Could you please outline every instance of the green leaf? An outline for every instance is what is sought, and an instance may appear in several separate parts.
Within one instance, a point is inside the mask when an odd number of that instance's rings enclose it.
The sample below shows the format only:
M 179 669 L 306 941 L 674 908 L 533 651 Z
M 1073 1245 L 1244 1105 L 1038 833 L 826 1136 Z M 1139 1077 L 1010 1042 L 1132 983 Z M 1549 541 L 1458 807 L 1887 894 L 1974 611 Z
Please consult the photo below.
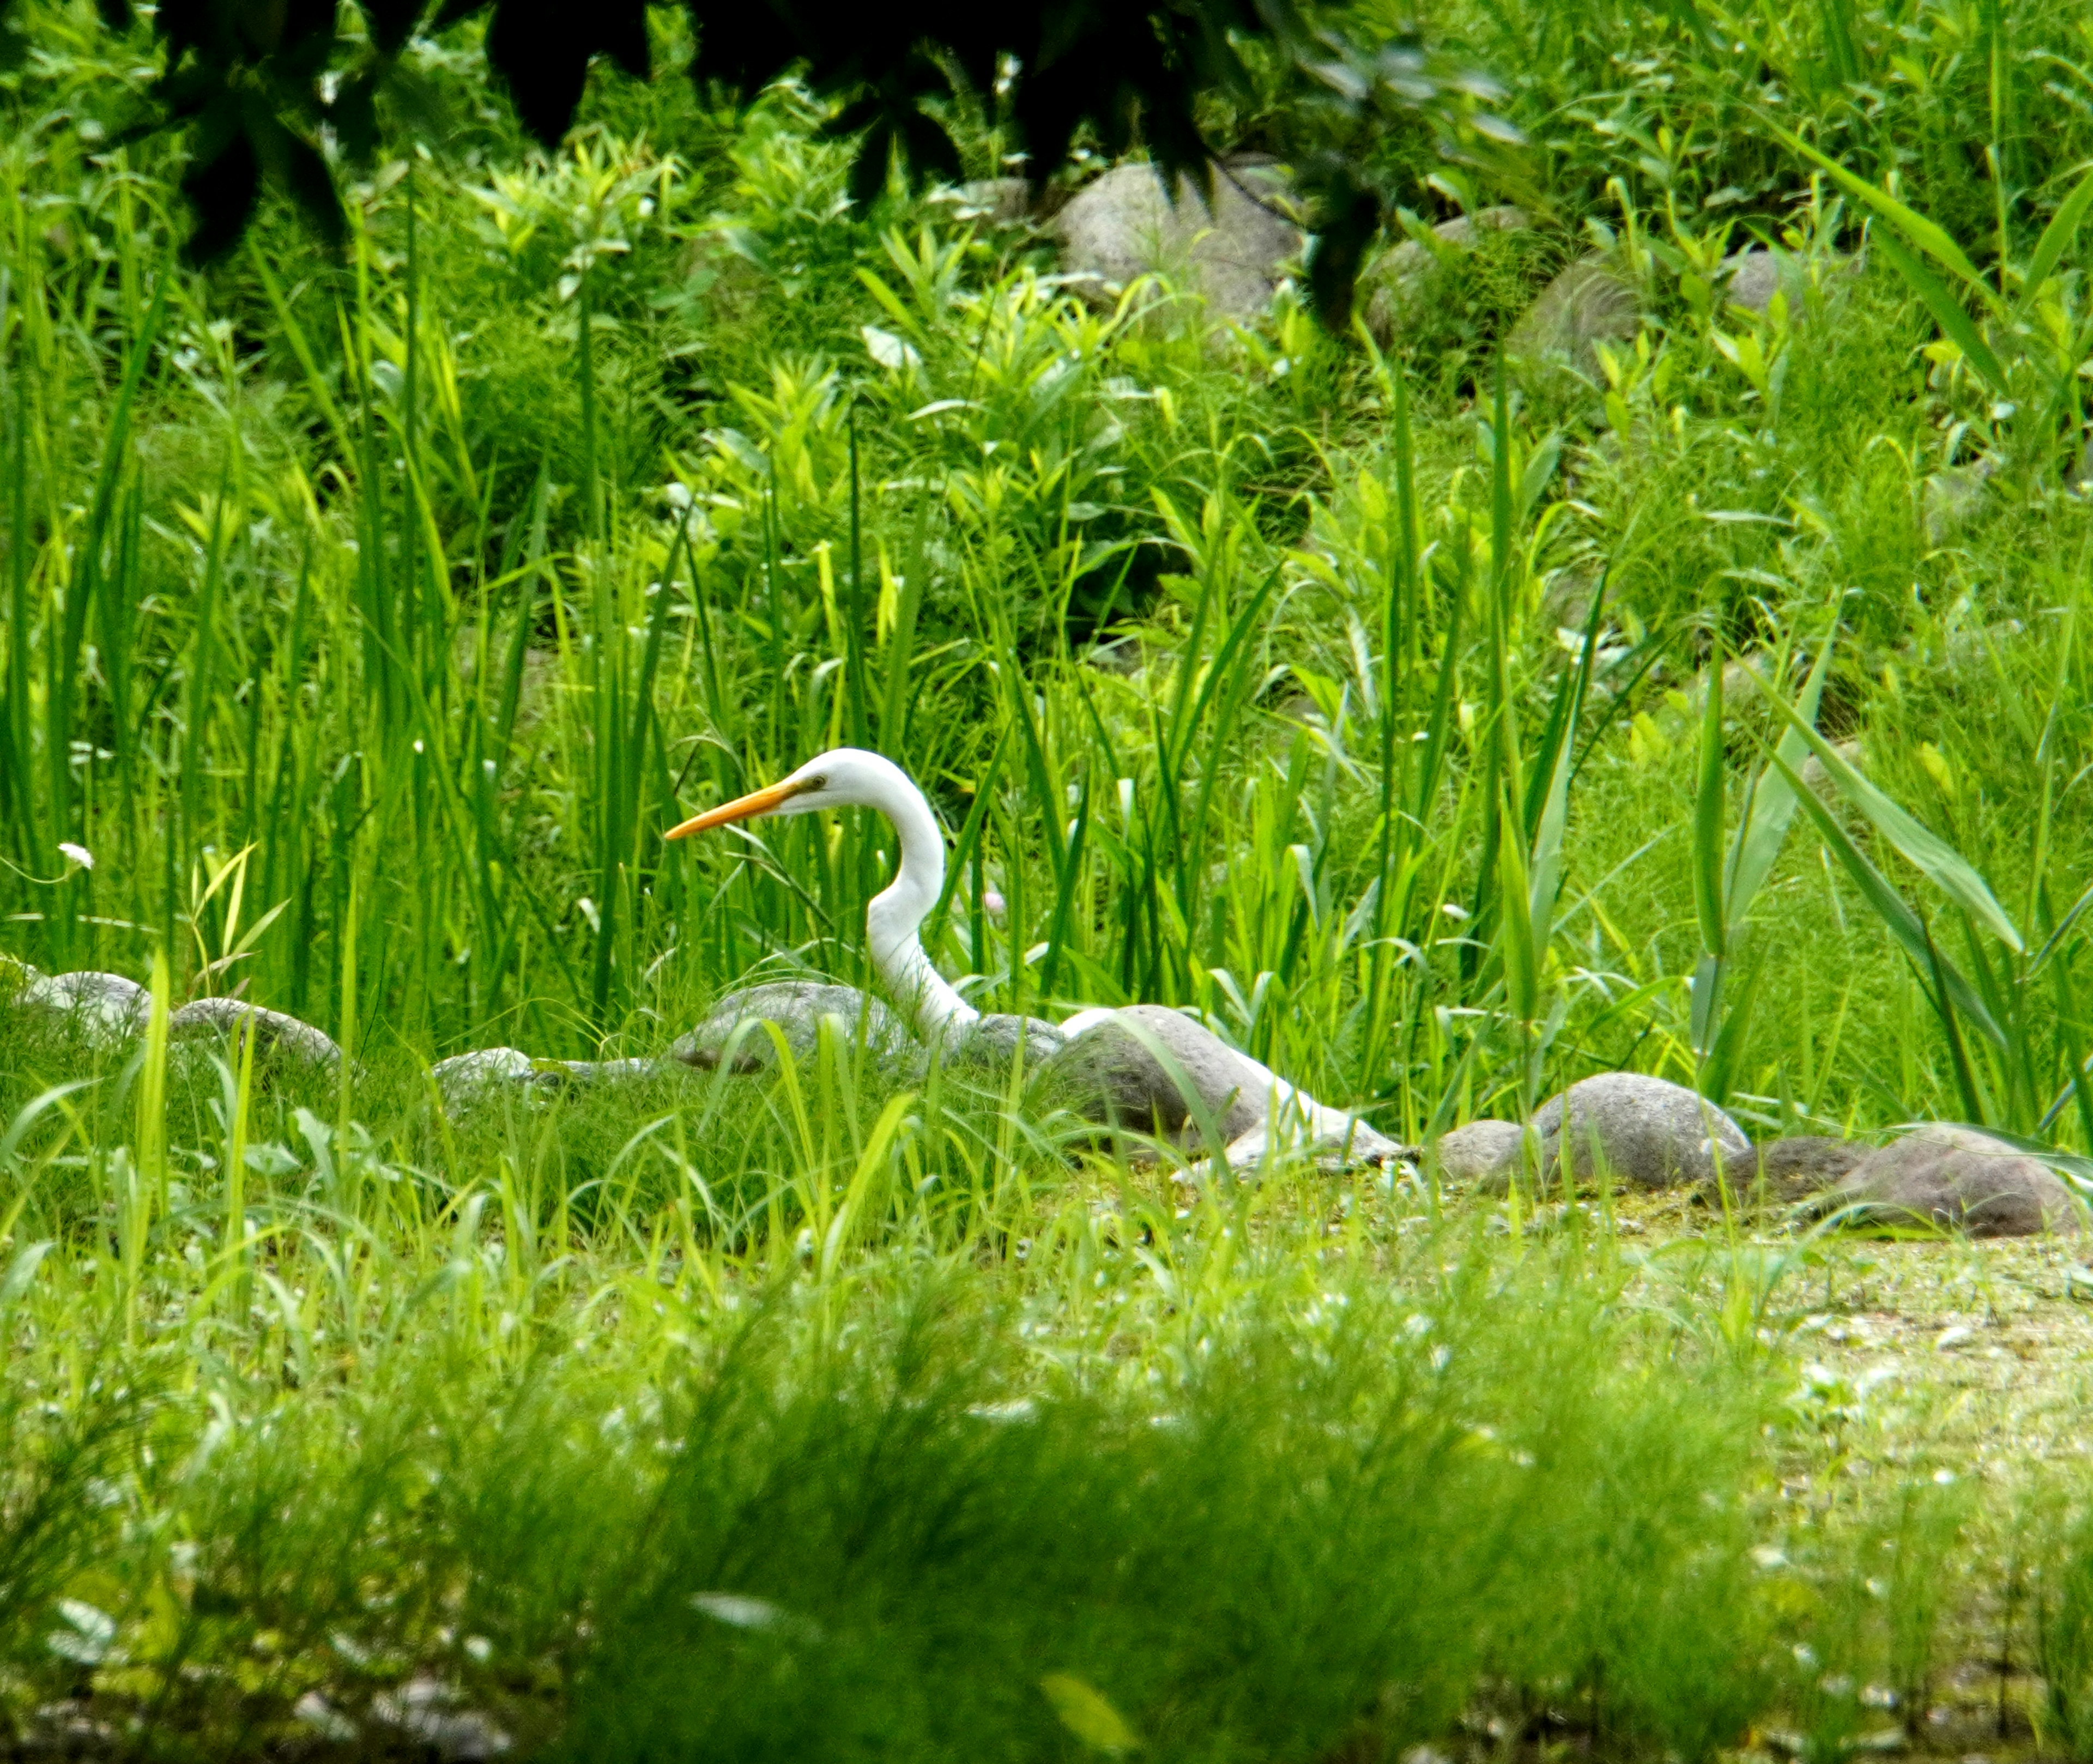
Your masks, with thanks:
M 1855 882 L 1869 904 L 1925 975 L 1938 975 L 1952 1005 L 1974 1022 L 1996 1046 L 2005 1047 L 2005 1038 L 1974 988 L 1933 943 L 1915 910 L 1857 847 L 1834 816 L 1776 756 L 1773 763 L 1782 769 L 1792 788 L 1815 823 L 1826 843 Z
M 1842 794 L 1904 858 L 2018 954 L 2025 949 L 2022 936 L 1980 874 L 1965 858 L 1871 783 L 1762 682 L 1757 682 L 1770 701 L 1811 748 Z
M 1540 951 L 1536 944 L 1526 859 L 1518 830 L 1518 824 L 1507 804 L 1504 820 L 1510 830 L 1498 846 L 1502 951 L 1508 999 L 1514 1015 L 1523 1022 L 1532 1023 L 1537 1012 Z
M 2089 169 L 2056 213 L 2040 238 L 2025 270 L 2017 318 L 2026 318 L 2040 288 L 2052 275 L 2062 254 L 2077 232 L 2093 202 L 2093 169 Z
M 1786 777 L 1770 765 L 1762 770 L 1753 787 L 1748 812 L 1731 849 L 1727 901 L 1727 934 L 1735 935 L 1778 856 L 1792 819 L 1796 798 Z M 1825 640 L 1796 701 L 1796 716 L 1813 726 L 1836 632 L 1835 625 Z M 1802 735 L 1792 727 L 1784 732 L 1775 752 L 1788 769 L 1799 770 L 1807 752 Z
M 1081 1679 L 1068 1674 L 1052 1674 L 1042 1678 L 1038 1684 L 1064 1727 L 1089 1748 L 1115 1755 L 1138 1749 L 1141 1742 L 1126 1721 L 1102 1693 Z
M 2093 886 L 2089 886 L 2065 914 L 2027 969 L 2027 977 L 2031 979 L 2046 965 L 2075 927 L 2078 921 L 2093 904 Z
M 1567 795 L 1574 767 L 1576 732 L 1596 656 L 1608 584 L 1602 577 L 1588 612 L 1580 662 L 1562 685 L 1544 745 L 1548 782 L 1534 828 L 1529 895 L 1532 932 L 1537 950 L 1545 951 L 1552 935 L 1562 874 L 1562 850 L 1566 830 Z
M 1726 953 L 1722 875 L 1721 845 L 1725 816 L 1723 726 L 1723 653 L 1719 641 L 1711 650 L 1708 662 L 1700 744 L 1700 774 L 1696 795 L 1692 857 L 1694 891 L 1703 949 L 1718 960 Z
M 2011 397 L 2004 368 L 1968 314 L 1947 288 L 1919 261 L 1887 236 L 1878 234 L 1874 242 L 1926 305 L 1943 332 L 1953 341 L 1993 390 L 2003 399 Z
M 1934 258 L 1960 278 L 1991 298 L 1987 285 L 1958 245 L 1938 223 L 1918 213 L 1768 119 L 1765 127 L 1782 143 L 1825 170 L 1845 191 L 1889 222 L 1918 249 Z
M 50 1241 L 41 1241 L 27 1246 L 13 1258 L 4 1276 L 0 1276 L 0 1317 L 4 1317 L 24 1295 L 32 1283 L 41 1263 L 54 1246 Z

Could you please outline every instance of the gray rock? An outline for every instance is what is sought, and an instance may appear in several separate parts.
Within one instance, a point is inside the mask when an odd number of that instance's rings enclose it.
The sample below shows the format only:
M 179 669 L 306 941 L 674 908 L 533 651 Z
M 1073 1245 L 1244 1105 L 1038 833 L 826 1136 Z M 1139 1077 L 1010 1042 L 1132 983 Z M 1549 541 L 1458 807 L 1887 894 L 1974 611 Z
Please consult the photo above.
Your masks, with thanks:
M 1869 1155 L 1839 1185 L 1817 1198 L 1814 1210 L 1824 1216 L 1852 1209 L 1861 1217 L 1891 1224 L 1916 1222 L 1960 1230 L 1972 1237 L 2081 1234 L 2085 1224 L 2084 1207 L 2069 1187 L 2040 1161 L 1992 1137 L 1964 1127 L 1931 1123 Z
M 535 1073 L 537 1062 L 519 1050 L 505 1047 L 467 1052 L 439 1061 L 430 1071 L 447 1111 L 455 1111 L 479 1101 L 492 1091 L 527 1087 Z
M 1428 1148 L 1444 1177 L 1456 1181 L 1488 1181 L 1501 1177 L 1519 1158 L 1523 1130 L 1516 1123 L 1481 1118 L 1446 1133 Z
M 1987 455 L 1966 465 L 1945 467 L 1926 478 L 1922 487 L 1922 523 L 1927 543 L 1936 546 L 1943 544 L 1981 512 L 1986 502 L 1988 483 L 1997 470 L 1997 462 Z
M 20 990 L 17 1003 L 74 1025 L 91 1041 L 107 1045 L 141 1032 L 150 1011 L 150 995 L 145 988 L 121 975 L 97 971 L 83 971 L 53 977 L 37 977 Z
M 604 1061 L 589 1061 L 562 1060 L 535 1061 L 532 1081 L 541 1088 L 562 1089 L 582 1086 L 636 1082 L 654 1078 L 667 1072 L 682 1072 L 682 1065 L 639 1056 Z
M 1409 1154 L 1398 1145 L 1346 1112 L 1330 1108 L 1291 1086 L 1192 1017 L 1160 1005 L 1139 1005 L 1081 1013 L 1062 1028 L 1068 1036 L 1039 1071 L 1048 1098 L 1064 1100 L 1098 1125 L 1172 1142 L 1182 1150 L 1208 1149 L 1210 1156 L 1181 1172 L 1181 1179 L 1198 1182 L 1223 1164 L 1240 1173 L 1255 1170 L 1276 1156 L 1309 1157 L 1329 1171 L 1384 1164 Z M 1218 1155 L 1207 1145 L 1200 1115 L 1213 1122 L 1220 1146 Z
M 982 219 L 994 226 L 1022 226 L 1031 219 L 1034 204 L 1034 193 L 1028 180 L 1020 177 L 1003 177 L 969 181 L 958 188 L 956 214 L 961 219 Z
M 1805 1200 L 1837 1184 L 1874 1150 L 1862 1142 L 1824 1136 L 1796 1135 L 1757 1146 L 1754 1156 L 1724 1172 L 1734 1187 L 1744 1187 L 1756 1180 L 1769 1198 L 1787 1203 Z
M 1484 234 L 1523 230 L 1531 224 L 1526 212 L 1514 205 L 1499 205 L 1442 222 L 1431 229 L 1431 243 L 1406 238 L 1384 253 L 1367 274 L 1368 288 L 1363 289 L 1366 323 L 1371 335 L 1384 349 L 1392 341 L 1408 313 L 1419 302 L 1431 280 L 1430 272 L 1449 254 L 1470 250 Z
M 171 1040 L 214 1034 L 230 1039 L 242 1026 L 251 1025 L 258 1052 L 278 1052 L 317 1066 L 337 1067 L 342 1057 L 340 1048 L 324 1033 L 291 1016 L 229 998 L 207 998 L 187 1003 L 170 1014 L 168 1025 Z
M 752 1074 L 771 1069 L 777 1064 L 776 1044 L 763 1025 L 775 1023 L 795 1062 L 810 1058 L 817 1047 L 820 1021 L 833 1019 L 847 1043 L 860 1041 L 876 1055 L 920 1065 L 921 1052 L 896 1014 L 878 999 L 853 987 L 829 982 L 792 981 L 770 982 L 733 992 L 721 1000 L 699 1025 L 671 1046 L 670 1058 L 702 1070 L 718 1070 L 723 1063 L 733 1073 Z
M 1086 1116 L 1102 1124 L 1185 1144 L 1198 1137 L 1198 1115 L 1202 1110 L 1216 1121 L 1224 1145 L 1265 1124 L 1263 1069 L 1196 1021 L 1165 1006 L 1141 1004 L 1124 1008 L 1063 1046 L 1045 1062 L 1042 1073 L 1056 1085 L 1065 1085 Z M 1159 1047 L 1180 1067 L 1186 1084 L 1178 1084 L 1156 1052 Z
M 1181 179 L 1173 200 L 1151 166 L 1135 163 L 1116 167 L 1078 192 L 1055 219 L 1064 273 L 1094 279 L 1076 286 L 1092 303 L 1109 308 L 1124 287 L 1146 273 L 1161 272 L 1180 287 L 1202 295 L 1214 315 L 1246 323 L 1264 311 L 1287 265 L 1300 255 L 1305 236 L 1293 218 L 1291 181 L 1275 163 L 1263 156 L 1243 155 L 1225 158 L 1216 167 L 1211 208 L 1190 184 Z
M 1313 1160 L 1322 1171 L 1333 1174 L 1362 1167 L 1382 1167 L 1414 1158 L 1414 1151 L 1398 1144 L 1363 1120 L 1300 1097 L 1303 1107 L 1298 1115 L 1289 1109 L 1283 1125 L 1276 1129 L 1270 1119 L 1261 1119 L 1254 1127 L 1228 1142 L 1223 1161 L 1237 1172 L 1254 1172 L 1276 1151 Z M 1211 1173 L 1211 1161 L 1192 1166 L 1184 1175 L 1194 1183 Z
M 542 1096 L 593 1086 L 643 1081 L 669 1074 L 689 1075 L 683 1064 L 641 1057 L 600 1061 L 538 1059 L 509 1047 L 469 1052 L 444 1060 L 430 1069 L 447 1112 L 456 1112 L 500 1092 Z
M 1837 790 L 1830 772 L 1818 756 L 1814 751 L 1806 756 L 1797 775 L 1803 783 L 1820 795 L 1835 795 Z M 1833 752 L 1856 769 L 1863 769 L 1865 756 L 1861 743 L 1854 737 L 1831 743 Z
M 1505 340 L 1506 353 L 1532 360 L 1560 358 L 1589 378 L 1598 371 L 1595 345 L 1602 341 L 1624 341 L 1635 337 L 1640 324 L 1641 302 L 1639 291 L 1607 254 L 1594 254 L 1569 265 L 1542 290 Z
M 396 1729 L 448 1764 L 479 1764 L 509 1753 L 514 1742 L 487 1714 L 462 1705 L 462 1696 L 456 1688 L 426 1676 L 412 1679 L 392 1692 L 379 1693 L 369 1706 L 373 1720 Z
M 1617 1178 L 1648 1187 L 1713 1180 L 1718 1150 L 1727 1172 L 1743 1171 L 1752 1148 L 1746 1136 L 1730 1116 L 1689 1089 L 1652 1076 L 1626 1073 L 1601 1074 L 1585 1079 L 1540 1107 L 1532 1123 L 1540 1138 L 1544 1170 L 1559 1166 L 1566 1138 L 1574 1177 L 1585 1181 L 1596 1173 L 1600 1159 Z
M 1725 303 L 1759 314 L 1766 312 L 1776 292 L 1785 294 L 1791 314 L 1800 317 L 1809 281 L 1801 265 L 1788 254 L 1754 246 L 1731 254 L 1721 266 L 1719 285 Z
M 1021 1053 L 1025 1071 L 1035 1071 L 1063 1048 L 1066 1038 L 1060 1027 L 1038 1018 L 1003 1013 L 986 1013 L 948 1042 L 947 1055 L 969 1062 L 1004 1067 Z

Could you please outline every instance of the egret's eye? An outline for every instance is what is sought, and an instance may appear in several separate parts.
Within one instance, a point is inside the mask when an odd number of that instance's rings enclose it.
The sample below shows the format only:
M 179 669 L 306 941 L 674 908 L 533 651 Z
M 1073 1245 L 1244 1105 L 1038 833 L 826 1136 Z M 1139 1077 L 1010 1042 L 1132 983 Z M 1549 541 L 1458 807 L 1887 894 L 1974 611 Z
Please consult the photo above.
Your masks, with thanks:
M 823 776 L 818 776 L 807 781 L 804 787 L 809 791 L 816 791 L 824 790 L 827 787 L 827 779 Z

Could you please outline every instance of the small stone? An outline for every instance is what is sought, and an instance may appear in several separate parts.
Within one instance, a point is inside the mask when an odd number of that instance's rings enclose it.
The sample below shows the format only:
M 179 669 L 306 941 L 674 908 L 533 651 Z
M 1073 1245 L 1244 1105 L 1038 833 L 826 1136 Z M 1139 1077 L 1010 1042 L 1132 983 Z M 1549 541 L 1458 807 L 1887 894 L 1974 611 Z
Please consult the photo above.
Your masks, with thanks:
M 879 1000 L 856 988 L 827 982 L 773 982 L 737 990 L 722 999 L 699 1025 L 671 1046 L 670 1058 L 704 1071 L 717 1071 L 724 1060 L 730 1073 L 751 1075 L 776 1068 L 776 1044 L 764 1025 L 776 1024 L 795 1064 L 810 1058 L 817 1048 L 821 1022 L 834 1021 L 847 1044 L 862 1043 L 875 1055 L 919 1066 L 923 1055 L 897 1015 Z
M 1753 1158 L 1725 1172 L 1733 1187 L 1743 1187 L 1756 1177 L 1770 1198 L 1788 1203 L 1810 1198 L 1843 1179 L 1874 1149 L 1865 1143 L 1826 1136 L 1796 1135 L 1757 1146 Z
M 970 181 L 958 188 L 956 215 L 958 219 L 985 220 L 992 226 L 1025 226 L 1031 219 L 1035 200 L 1029 181 L 1021 177 L 1001 177 Z
M 38 977 L 21 990 L 17 1003 L 67 1020 L 77 1025 L 90 1041 L 106 1044 L 128 1038 L 142 1030 L 150 1011 L 150 995 L 145 988 L 123 976 L 99 971 L 83 971 L 53 977 Z
M 1640 324 L 1640 293 L 1607 254 L 1595 254 L 1571 264 L 1543 289 L 1506 339 L 1506 353 L 1530 360 L 1559 358 L 1589 378 L 1598 372 L 1595 345 L 1602 341 L 1624 341 L 1634 338 Z
M 315 1066 L 337 1067 L 342 1057 L 340 1047 L 322 1031 L 291 1016 L 233 999 L 207 998 L 187 1003 L 169 1014 L 168 1026 L 171 1040 L 213 1034 L 229 1039 L 245 1026 L 251 1025 L 258 1051 L 280 1052 Z
M 640 1056 L 602 1061 L 561 1060 L 534 1061 L 530 1081 L 541 1088 L 563 1089 L 576 1086 L 626 1083 L 647 1080 L 672 1068 L 661 1061 Z
M 431 1068 L 430 1076 L 436 1081 L 446 1112 L 453 1112 L 479 1101 L 492 1090 L 526 1086 L 535 1073 L 536 1063 L 528 1055 L 512 1047 L 505 1047 L 471 1051 L 445 1059 Z
M 1889 1224 L 1914 1222 L 1960 1230 L 1974 1237 L 2081 1233 L 2084 1228 L 2084 1207 L 2069 1186 L 2043 1163 L 2009 1144 L 1972 1129 L 1934 1122 L 1867 1155 L 1840 1184 L 1817 1198 L 1815 1211 L 1827 1215 L 1853 1208 L 1859 1217 Z
M 1523 1130 L 1516 1123 L 1492 1119 L 1478 1119 L 1446 1133 L 1427 1150 L 1436 1159 L 1442 1177 L 1455 1181 L 1488 1181 L 1502 1177 L 1519 1158 Z
M 1109 310 L 1124 288 L 1144 274 L 1160 272 L 1188 291 L 1202 294 L 1214 316 L 1246 323 L 1265 310 L 1280 280 L 1302 249 L 1305 235 L 1291 215 L 1293 189 L 1282 168 L 1264 155 L 1238 155 L 1223 159 L 1214 169 L 1211 206 L 1187 180 L 1179 180 L 1173 199 L 1153 167 L 1137 163 L 1119 166 L 1081 189 L 1055 219 L 1064 274 L 1088 279 L 1074 285 L 1087 301 Z
M 425 1746 L 443 1760 L 472 1764 L 505 1754 L 511 1749 L 512 1740 L 486 1715 L 457 1705 L 461 1700 L 457 1691 L 432 1679 L 419 1677 L 409 1681 L 394 1692 L 381 1693 L 371 1701 L 370 1716 Z
M 1718 1152 L 1726 1172 L 1743 1170 L 1753 1147 L 1733 1119 L 1690 1089 L 1653 1076 L 1621 1072 L 1584 1079 L 1540 1107 L 1532 1123 L 1540 1138 L 1543 1169 L 1558 1167 L 1565 1137 L 1570 1141 L 1570 1166 L 1576 1180 L 1589 1180 L 1602 1160 L 1615 1177 L 1648 1188 L 1713 1180 Z
M 1766 313 L 1776 293 L 1786 294 L 1790 313 L 1799 316 L 1808 281 L 1800 266 L 1788 254 L 1757 247 L 1739 251 L 1724 260 L 1718 275 L 1725 303 L 1759 314 Z
M 1805 786 L 1822 796 L 1834 792 L 1836 789 L 1830 772 L 1814 751 L 1806 756 L 1797 775 Z M 1863 747 L 1858 739 L 1848 739 L 1831 743 L 1833 752 L 1857 770 L 1862 768 L 1864 756 Z
M 1430 273 L 1447 254 L 1470 250 L 1484 234 L 1524 230 L 1531 223 L 1525 211 L 1514 205 L 1500 205 L 1445 221 L 1431 228 L 1432 244 L 1406 238 L 1384 253 L 1367 274 L 1371 290 L 1362 288 L 1367 327 L 1378 345 L 1385 349 L 1393 340 L 1408 310 L 1416 306 L 1430 281 Z
M 1996 460 L 1987 456 L 1966 465 L 1949 466 L 1930 475 L 1922 485 L 1922 522 L 1927 543 L 1937 546 L 1944 544 L 1980 512 L 1987 499 L 1987 488 L 1998 466 Z

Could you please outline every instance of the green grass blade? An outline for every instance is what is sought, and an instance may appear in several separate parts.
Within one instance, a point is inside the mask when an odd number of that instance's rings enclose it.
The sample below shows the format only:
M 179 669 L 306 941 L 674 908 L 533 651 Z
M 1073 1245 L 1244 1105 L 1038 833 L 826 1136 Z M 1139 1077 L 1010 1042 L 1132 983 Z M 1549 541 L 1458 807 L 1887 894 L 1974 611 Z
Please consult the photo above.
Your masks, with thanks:
M 1918 258 L 1887 236 L 1878 234 L 1874 242 L 1918 296 L 1943 332 L 1957 347 L 1991 388 L 2000 398 L 2010 397 L 2010 387 L 2004 366 L 1962 306 Z
M 1983 878 L 1965 858 L 1870 782 L 1754 673 L 1753 678 L 1769 702 L 1810 747 L 1842 795 L 1906 859 L 2017 953 L 2025 948 L 2020 933 L 1995 897 Z M 1783 764 L 1783 771 L 1793 785 L 1796 778 Z
M 1980 1025 L 1988 1038 L 2002 1048 L 2007 1040 L 1974 988 L 1935 944 L 1918 914 L 1852 841 L 1838 820 L 1776 754 L 1771 762 L 1780 769 L 1830 849 L 1857 886 L 1870 908 L 1924 975 L 1938 974 L 1953 1006 Z
M 1719 641 L 1711 650 L 1707 664 L 1700 745 L 1692 856 L 1695 903 L 1704 951 L 1718 960 L 1726 952 L 1726 920 L 1723 908 L 1722 845 L 1725 820 L 1725 786 L 1723 732 L 1723 658 Z
M 1767 118 L 1762 120 L 1768 132 L 1790 150 L 1818 165 L 1849 194 L 1896 228 L 1915 248 L 1931 257 L 1966 284 L 1989 295 L 1987 286 L 1961 247 L 1943 228 L 1861 177 Z
M 2064 253 L 2076 236 L 2090 207 L 2093 207 L 2093 168 L 2089 168 L 2060 206 L 2044 230 L 2025 269 L 2016 319 L 2025 322 L 2038 294 L 2053 273 Z
M 1792 817 L 1796 798 L 1786 774 L 1770 764 L 1761 773 L 1752 787 L 1747 817 L 1731 847 L 1727 893 L 1726 931 L 1732 936 L 1739 930 L 1779 853 Z M 1822 645 L 1796 704 L 1796 717 L 1813 728 L 1836 633 L 1835 625 Z M 1774 750 L 1786 768 L 1798 772 L 1808 752 L 1801 734 L 1791 726 Z

